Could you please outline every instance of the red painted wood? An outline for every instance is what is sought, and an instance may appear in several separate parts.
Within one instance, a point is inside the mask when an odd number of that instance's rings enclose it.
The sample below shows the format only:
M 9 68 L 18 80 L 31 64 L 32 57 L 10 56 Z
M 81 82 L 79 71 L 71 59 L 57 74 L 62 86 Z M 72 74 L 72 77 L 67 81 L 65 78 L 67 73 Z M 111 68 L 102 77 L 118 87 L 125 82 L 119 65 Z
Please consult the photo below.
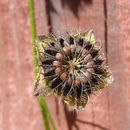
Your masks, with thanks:
M 32 91 L 34 79 L 33 78 L 33 64 L 32 55 L 31 36 L 30 23 L 28 5 L 28 1 L 24 0 L 23 1 L 11 0 L 7 0 L 3 1 L 0 1 L 0 68 L 1 72 L 0 79 L 0 93 L 1 91 L 0 99 L 1 117 L 0 124 L 0 129 L 3 130 L 28 130 L 43 129 L 42 117 L 41 117 L 40 113 L 36 99 L 32 96 L 33 91 Z
M 104 6 L 103 1 L 94 1 L 87 3 L 80 1 L 79 5 L 76 5 L 76 1 L 75 3 L 70 1 L 68 1 L 64 3 L 64 7 L 62 6 L 63 2 L 64 1 L 57 0 L 55 1 L 51 1 L 51 3 L 55 11 L 50 11 L 50 17 L 51 21 L 52 31 L 57 33 L 58 31 L 62 31 L 67 30 L 75 33 L 78 32 L 79 28 L 81 29 L 79 30 L 85 31 L 91 28 L 93 28 L 97 39 L 102 41 L 102 42 L 104 46 L 105 40 L 105 35 L 104 37 L 105 32 L 104 23 Z M 108 105 L 108 98 L 105 91 L 105 93 L 98 97 L 94 97 L 93 101 L 91 100 L 89 104 L 86 107 L 86 111 L 80 112 L 78 113 L 76 117 L 75 116 L 72 111 L 72 113 L 71 114 L 72 109 L 70 108 L 68 112 L 69 112 L 69 116 L 68 114 L 67 118 L 71 118 L 71 119 L 68 123 L 69 127 L 69 129 L 76 129 L 77 126 L 80 129 L 105 129 L 109 128 L 109 124 Z M 79 11 L 77 12 L 73 12 L 74 8 L 78 8 Z M 71 7 L 69 8 L 70 5 L 68 4 L 71 4 L 77 7 Z M 71 121 L 72 119 L 73 118 L 74 121 Z M 102 122 L 103 120 L 103 124 Z
M 108 89 L 104 89 L 103 93 L 97 97 L 93 97 L 86 107 L 86 110 L 75 114 L 70 107 L 64 105 L 53 97 L 46 98 L 51 113 L 58 130 L 77 130 L 77 127 L 82 130 L 101 130 L 105 129 L 114 130 L 129 130 L 130 128 L 130 90 L 129 86 L 130 84 L 130 45 L 129 43 L 130 39 L 129 35 L 130 25 L 130 20 L 129 16 L 130 8 L 130 4 L 129 0 L 108 0 L 110 1 L 102 0 L 99 1 L 93 0 L 39 0 L 39 1 L 35 0 L 35 7 L 37 30 L 37 34 L 46 34 L 50 31 L 56 32 L 68 30 L 75 33 L 79 30 L 84 31 L 90 28 L 93 28 L 95 33 L 96 39 L 102 42 L 104 50 L 108 58 L 108 63 L 112 71 L 115 78 L 114 84 L 111 85 Z M 40 130 L 44 129 L 42 119 L 36 98 L 32 96 L 33 90 L 33 62 L 32 57 L 31 34 L 29 16 L 28 1 L 24 0 L 23 1 L 13 0 L 0 1 L 0 69 L 1 71 L 0 78 L 0 130 L 33 130 L 35 129 Z
M 124 129 L 125 130 L 129 130 L 130 128 L 130 123 L 129 125 L 130 119 L 130 97 L 129 99 L 130 91 L 129 87 L 130 83 L 130 68 L 129 70 L 130 64 L 130 46 L 129 42 L 130 42 L 129 34 L 130 34 L 128 30 L 130 29 L 130 23 L 129 25 L 130 18 L 128 17 L 130 10 L 130 1 L 125 0 L 125 1 L 118 0 L 114 2 L 111 0 L 107 2 L 108 12 L 108 61 L 111 66 L 112 71 L 115 78 L 115 81 L 111 88 L 109 89 L 110 109 L 110 119 L 111 129 L 118 130 L 116 129 L 120 130 Z

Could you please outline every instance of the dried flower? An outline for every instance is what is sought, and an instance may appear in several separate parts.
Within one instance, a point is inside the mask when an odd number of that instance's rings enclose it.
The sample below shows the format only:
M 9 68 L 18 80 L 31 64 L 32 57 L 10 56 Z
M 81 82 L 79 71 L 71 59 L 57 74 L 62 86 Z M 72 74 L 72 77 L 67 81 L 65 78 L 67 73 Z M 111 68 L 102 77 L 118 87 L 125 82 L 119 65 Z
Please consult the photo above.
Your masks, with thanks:
M 99 90 L 107 86 L 108 86 L 108 84 L 112 83 L 112 78 L 111 73 L 108 69 L 108 68 L 104 63 L 105 59 L 103 55 L 100 52 L 101 47 L 97 45 L 96 41 L 95 40 L 94 35 L 92 30 L 88 30 L 90 31 L 79 33 L 75 35 L 70 35 L 69 34 L 68 39 L 61 38 L 57 38 L 57 37 L 53 35 L 49 36 L 48 37 L 44 35 L 40 36 L 37 37 L 36 42 L 37 52 L 39 63 L 39 74 L 37 80 L 35 84 L 34 95 L 37 96 L 50 96 L 52 95 L 57 97 L 61 97 L 64 102 L 72 106 L 74 109 L 79 110 L 83 110 L 85 107 L 89 99 L 90 95 L 94 94 L 94 92 Z

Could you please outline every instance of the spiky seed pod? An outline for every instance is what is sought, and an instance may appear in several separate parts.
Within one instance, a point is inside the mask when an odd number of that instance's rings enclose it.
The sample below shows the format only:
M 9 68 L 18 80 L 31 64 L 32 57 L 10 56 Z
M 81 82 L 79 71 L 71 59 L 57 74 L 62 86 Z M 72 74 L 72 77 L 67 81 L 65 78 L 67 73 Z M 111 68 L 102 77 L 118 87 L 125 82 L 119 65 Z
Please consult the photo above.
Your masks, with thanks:
M 47 36 L 42 35 L 37 37 L 36 42 L 37 53 L 39 62 L 39 74 L 36 82 L 35 85 L 34 95 L 39 96 L 47 96 L 51 95 L 61 97 L 64 102 L 70 105 L 75 109 L 79 110 L 83 110 L 85 107 L 91 94 L 94 94 L 94 92 L 99 90 L 107 86 L 112 82 L 111 74 L 107 67 L 107 66 L 104 65 L 104 58 L 102 54 L 100 54 L 100 46 L 97 46 L 97 44 L 95 40 L 94 35 L 92 30 L 89 30 L 89 31 L 81 33 L 74 35 L 69 35 L 68 40 L 66 40 L 62 38 L 58 38 L 52 35 L 47 37 Z

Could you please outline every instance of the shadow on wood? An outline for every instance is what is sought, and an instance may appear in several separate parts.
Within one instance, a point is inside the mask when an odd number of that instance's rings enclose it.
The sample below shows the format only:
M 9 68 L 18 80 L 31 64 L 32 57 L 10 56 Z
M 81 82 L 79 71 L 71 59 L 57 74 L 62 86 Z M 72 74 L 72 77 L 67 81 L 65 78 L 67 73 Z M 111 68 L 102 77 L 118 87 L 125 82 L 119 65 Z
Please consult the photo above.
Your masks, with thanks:
M 69 10 L 72 11 L 72 12 L 77 19 L 79 19 L 78 13 L 82 7 L 82 4 L 91 5 L 92 5 L 92 1 L 94 0 L 61 0 L 61 3 L 63 8 L 68 7 Z M 58 13 L 56 9 L 53 4 L 52 0 L 45 0 L 47 15 L 47 19 L 49 28 L 49 32 L 52 32 L 51 21 L 50 13 L 52 12 L 57 14 L 58 16 Z
M 63 8 L 67 6 L 73 13 L 77 18 L 79 18 L 78 15 L 78 11 L 82 8 L 82 4 L 80 3 L 83 3 L 87 5 L 92 5 L 92 0 L 61 0 L 62 6 Z
M 66 119 L 68 126 L 68 130 L 72 130 L 73 125 L 77 130 L 80 130 L 77 124 L 75 123 L 77 122 L 84 123 L 82 124 L 90 125 L 94 127 L 96 127 L 102 130 L 110 130 L 98 124 L 92 122 L 80 120 L 81 119 L 77 119 L 77 112 L 75 111 L 69 111 L 66 104 L 63 103 L 64 107 L 64 111 L 65 113 Z

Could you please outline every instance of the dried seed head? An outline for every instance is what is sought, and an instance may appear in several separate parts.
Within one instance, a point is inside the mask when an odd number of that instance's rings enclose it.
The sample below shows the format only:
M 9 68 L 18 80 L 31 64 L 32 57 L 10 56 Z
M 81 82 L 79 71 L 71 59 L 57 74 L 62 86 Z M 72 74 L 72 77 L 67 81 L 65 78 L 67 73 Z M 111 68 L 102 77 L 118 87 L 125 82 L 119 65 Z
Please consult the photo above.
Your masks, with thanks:
M 101 48 L 97 46 L 92 30 L 89 30 L 89 31 L 69 36 L 68 41 L 62 38 L 58 38 L 54 36 L 53 35 L 49 37 L 45 36 L 39 36 L 36 41 L 36 43 L 38 58 L 40 67 L 39 68 L 39 76 L 36 82 L 35 88 L 34 92 L 36 96 L 41 96 L 52 95 L 61 97 L 64 102 L 70 105 L 75 109 L 80 110 L 84 109 L 86 105 L 89 98 L 93 92 L 101 89 L 105 87 L 112 82 L 111 73 L 103 63 L 105 59 L 104 58 L 99 52 Z

